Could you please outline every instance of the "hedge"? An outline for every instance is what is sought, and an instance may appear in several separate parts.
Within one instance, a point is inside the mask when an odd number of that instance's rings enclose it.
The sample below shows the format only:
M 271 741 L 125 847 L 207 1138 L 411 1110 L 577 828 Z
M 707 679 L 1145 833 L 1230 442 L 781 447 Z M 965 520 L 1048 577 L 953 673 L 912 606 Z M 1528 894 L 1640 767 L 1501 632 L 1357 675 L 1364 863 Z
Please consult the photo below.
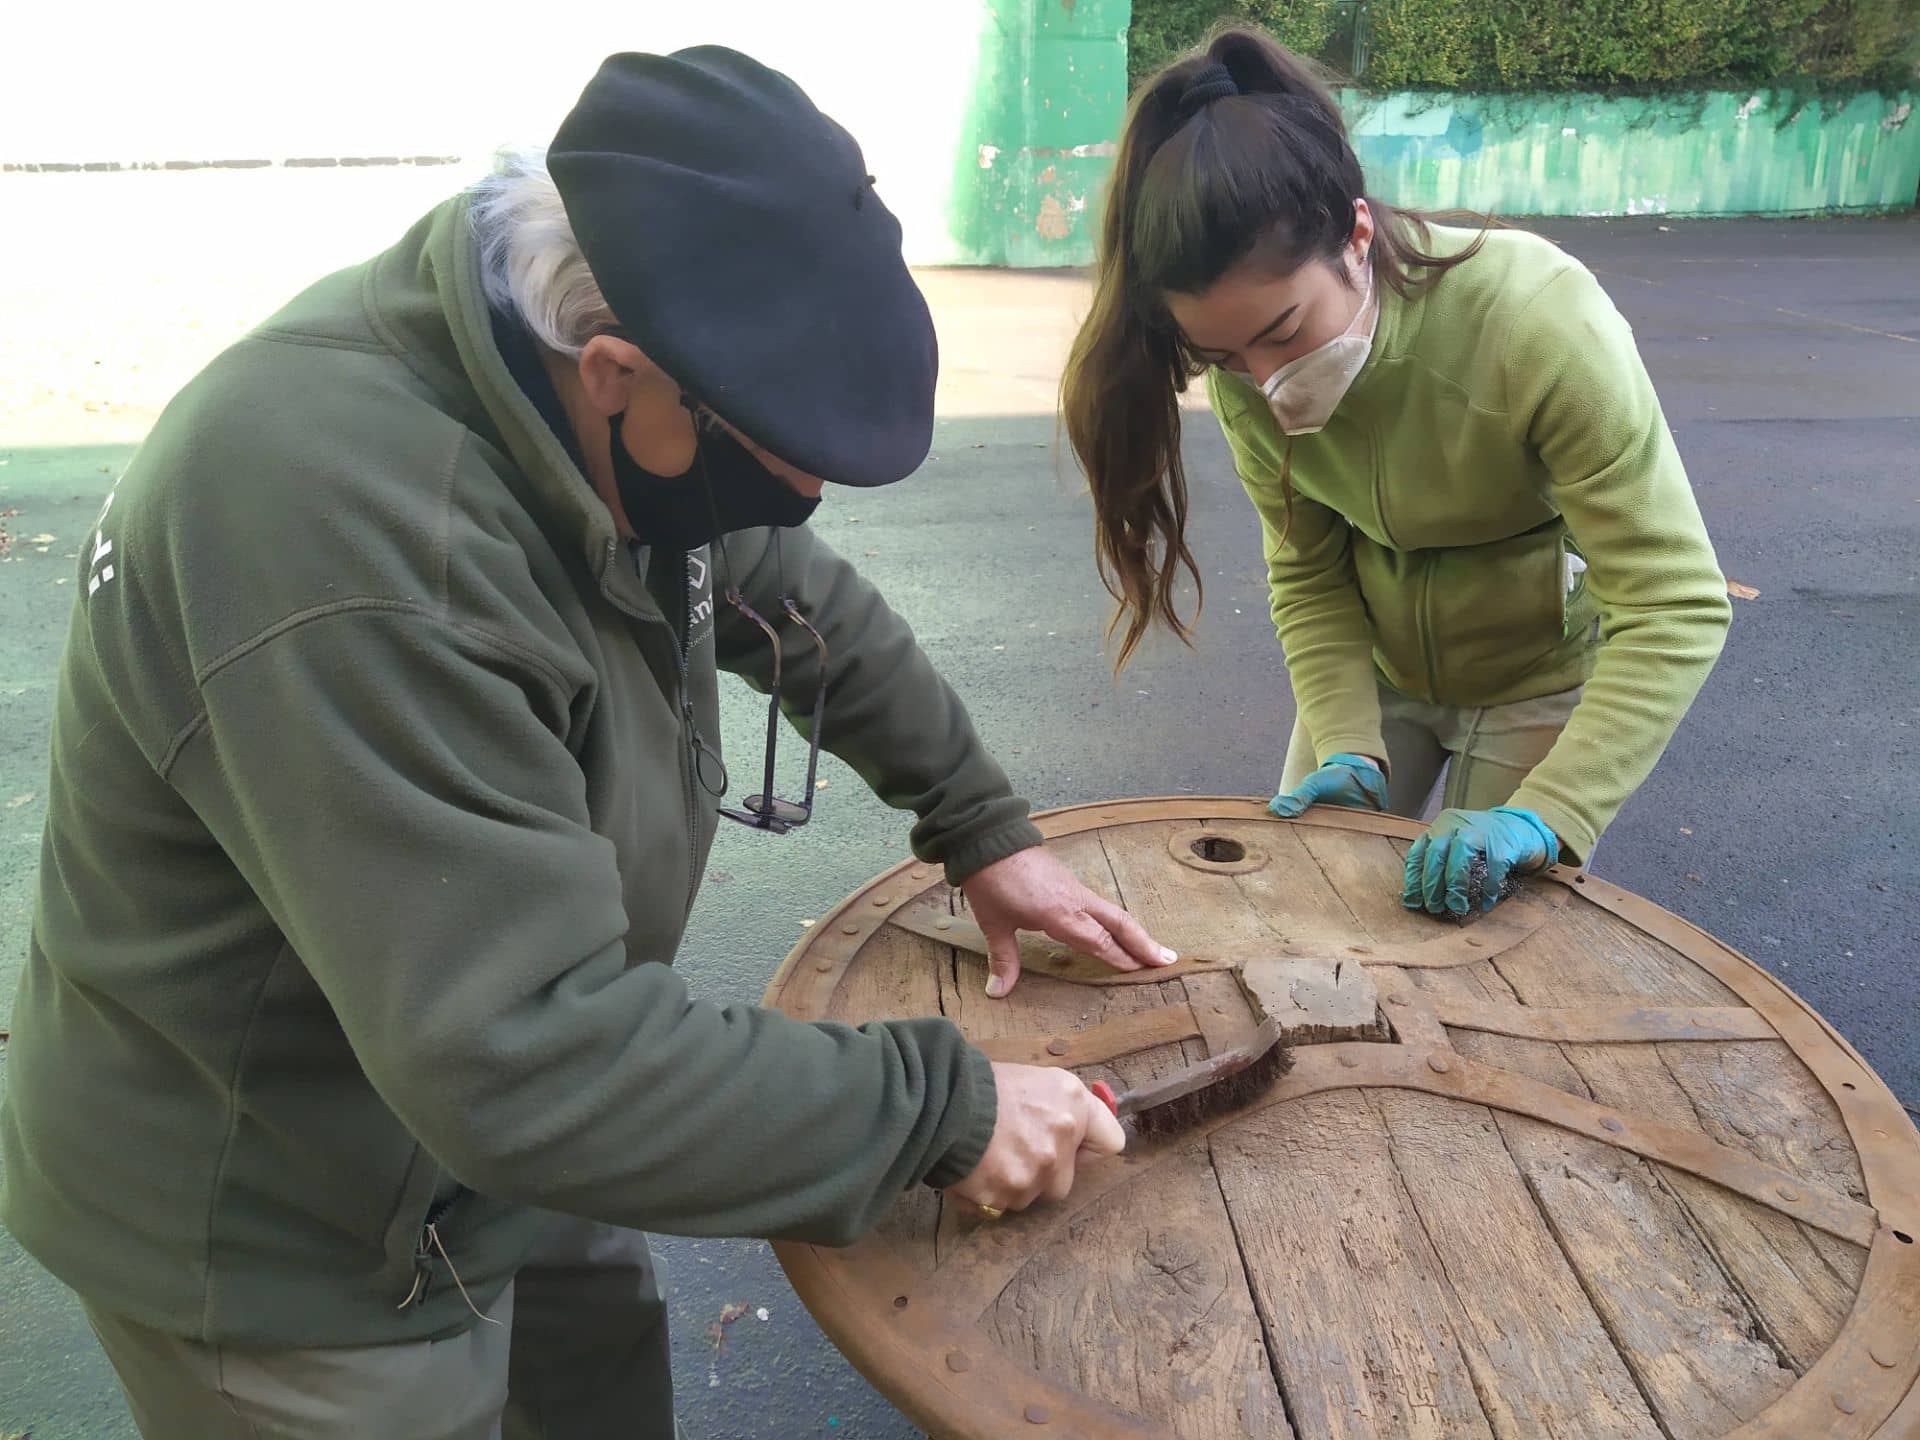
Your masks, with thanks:
M 1374 90 L 1440 87 L 1475 91 L 1540 91 L 1625 88 L 1661 90 L 1775 85 L 1853 88 L 1912 83 L 1920 40 L 1920 0 L 1358 0 L 1134 0 L 1128 65 L 1136 81 L 1199 42 L 1218 20 L 1256 23 L 1295 50 L 1323 60 Z

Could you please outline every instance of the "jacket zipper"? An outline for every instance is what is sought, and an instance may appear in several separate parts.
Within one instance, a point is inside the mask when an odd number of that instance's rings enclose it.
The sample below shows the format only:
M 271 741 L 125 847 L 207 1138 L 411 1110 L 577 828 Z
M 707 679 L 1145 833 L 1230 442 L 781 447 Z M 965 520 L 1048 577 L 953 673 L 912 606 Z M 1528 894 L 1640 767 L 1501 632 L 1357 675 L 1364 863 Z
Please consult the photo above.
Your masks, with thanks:
M 690 689 L 690 644 L 693 620 L 691 591 L 682 576 L 683 623 L 676 641 L 682 735 L 682 772 L 688 843 L 688 885 L 686 896 L 685 915 L 690 915 L 698 883 L 698 822 L 696 788 L 698 784 L 695 755 L 700 742 Z M 636 547 L 630 552 L 636 575 L 645 580 L 640 571 L 638 551 Z
M 444 1256 L 445 1248 L 437 1227 L 454 1205 L 470 1193 L 465 1187 L 457 1187 L 451 1194 L 431 1205 L 423 1221 L 413 1255 L 414 1278 L 412 1288 L 397 1308 L 403 1310 L 412 1305 L 424 1303 L 430 1290 L 433 1276 L 433 1261 L 436 1250 Z
M 1432 635 L 1431 602 L 1433 551 L 1421 552 L 1421 569 L 1419 611 L 1419 628 L 1422 657 L 1427 681 L 1427 701 L 1438 704 L 1437 670 Z

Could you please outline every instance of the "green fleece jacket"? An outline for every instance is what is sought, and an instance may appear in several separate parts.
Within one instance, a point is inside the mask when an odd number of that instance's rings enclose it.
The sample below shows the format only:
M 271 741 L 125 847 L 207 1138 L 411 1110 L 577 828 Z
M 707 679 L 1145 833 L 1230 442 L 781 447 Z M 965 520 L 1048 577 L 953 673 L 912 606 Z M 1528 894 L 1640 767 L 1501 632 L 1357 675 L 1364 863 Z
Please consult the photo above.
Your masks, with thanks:
M 1407 300 L 1385 289 L 1371 356 L 1325 429 L 1291 440 L 1291 509 L 1281 477 L 1289 443 L 1257 388 L 1223 371 L 1209 372 L 1208 390 L 1245 487 L 1261 515 L 1273 613 L 1300 715 L 1319 759 L 1344 751 L 1386 758 L 1375 678 L 1419 699 L 1475 708 L 1587 687 L 1564 732 L 1509 803 L 1534 811 L 1559 835 L 1569 859 L 1582 859 L 1656 762 L 1717 658 L 1731 614 L 1725 586 L 1675 445 L 1629 328 L 1587 268 L 1540 237 L 1496 229 L 1480 251 Z M 1435 227 L 1438 248 L 1464 248 L 1474 232 Z M 1587 563 L 1569 588 L 1570 551 Z
M 451 1334 L 474 1322 L 453 1275 L 482 1309 L 502 1290 L 551 1210 L 676 1233 L 852 1240 L 914 1183 L 952 1184 L 978 1163 L 996 1119 L 991 1068 L 943 1018 L 844 1027 L 696 1000 L 671 968 L 716 822 L 692 769 L 691 731 L 717 739 L 716 667 L 765 685 L 771 660 L 761 633 L 712 600 L 718 557 L 650 556 L 617 540 L 609 513 L 508 371 L 492 336 L 464 200 L 454 199 L 378 258 L 324 280 L 214 362 L 167 408 L 87 539 L 56 703 L 51 798 L 29 958 L 14 1015 L 4 1116 L 5 1222 L 28 1251 L 92 1301 L 178 1335 L 250 1345 L 354 1345 Z M 915 852 L 959 878 L 1040 838 L 908 627 L 846 563 L 802 528 L 783 536 L 785 586 L 828 641 L 827 740 L 889 803 L 916 811 Z M 740 588 L 762 613 L 778 613 L 779 580 L 766 532 L 729 540 Z M 810 707 L 817 678 L 812 646 L 789 647 L 784 689 Z

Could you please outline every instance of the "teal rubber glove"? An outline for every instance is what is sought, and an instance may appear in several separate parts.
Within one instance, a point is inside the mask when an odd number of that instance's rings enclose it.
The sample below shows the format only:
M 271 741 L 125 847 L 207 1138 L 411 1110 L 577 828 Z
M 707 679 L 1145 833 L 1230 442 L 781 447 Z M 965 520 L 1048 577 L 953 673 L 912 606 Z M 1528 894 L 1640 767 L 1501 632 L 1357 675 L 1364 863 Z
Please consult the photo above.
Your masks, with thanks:
M 1407 854 L 1402 902 L 1406 908 L 1463 917 L 1476 907 L 1489 911 L 1507 892 L 1516 877 L 1557 863 L 1560 846 L 1552 830 L 1536 815 L 1522 808 L 1499 807 L 1479 811 L 1444 809 Z
M 1281 818 L 1296 819 L 1310 806 L 1316 803 L 1342 807 L 1384 811 L 1387 800 L 1387 781 L 1381 770 L 1365 758 L 1349 753 L 1336 753 L 1290 792 L 1277 794 L 1269 805 L 1270 812 Z

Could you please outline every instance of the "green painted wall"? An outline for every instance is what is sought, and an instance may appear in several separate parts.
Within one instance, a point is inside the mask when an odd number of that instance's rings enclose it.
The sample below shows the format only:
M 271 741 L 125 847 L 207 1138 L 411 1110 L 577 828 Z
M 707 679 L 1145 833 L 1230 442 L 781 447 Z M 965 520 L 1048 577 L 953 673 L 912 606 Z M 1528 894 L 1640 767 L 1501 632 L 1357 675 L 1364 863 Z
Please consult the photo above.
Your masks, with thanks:
M 1920 183 L 1920 119 L 1913 95 L 1864 94 L 1839 102 L 1797 99 L 1788 93 L 1711 93 L 1687 97 L 1610 97 L 1590 94 L 1511 96 L 1344 92 L 1342 100 L 1371 190 L 1398 203 L 1437 208 L 1461 207 L 1513 215 L 1776 214 L 1883 210 L 1913 206 Z
M 961 129 L 946 206 L 944 249 L 928 245 L 924 235 L 909 257 L 927 263 L 1032 267 L 1084 265 L 1092 260 L 1099 195 L 1122 123 L 1127 90 L 1125 37 L 1131 14 L 1131 0 L 1000 0 L 982 6 L 971 106 Z

